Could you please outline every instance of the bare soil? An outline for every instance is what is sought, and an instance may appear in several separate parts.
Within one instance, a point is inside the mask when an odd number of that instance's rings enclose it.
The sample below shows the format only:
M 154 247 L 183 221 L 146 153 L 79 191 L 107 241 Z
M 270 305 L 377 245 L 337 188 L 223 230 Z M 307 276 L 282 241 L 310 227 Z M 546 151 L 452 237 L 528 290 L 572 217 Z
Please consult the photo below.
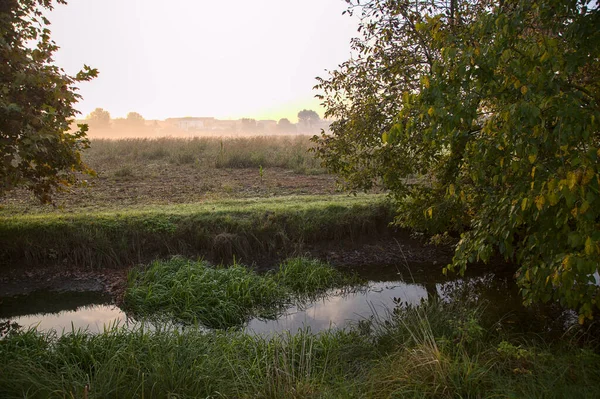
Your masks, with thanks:
M 298 195 L 330 195 L 337 192 L 335 178 L 331 175 L 302 175 L 290 170 L 279 168 L 265 169 L 262 180 L 257 169 L 211 169 L 187 165 L 165 164 L 167 165 L 148 165 L 144 170 L 134 170 L 131 175 L 119 177 L 112 168 L 98 169 L 98 177 L 90 179 L 88 186 L 71 188 L 69 192 L 57 193 L 54 205 L 65 209 L 82 208 L 115 208 L 129 206 L 191 203 L 224 198 L 244 198 Z M 40 207 L 36 199 L 26 190 L 14 190 L 1 200 L 0 204 L 26 212 Z

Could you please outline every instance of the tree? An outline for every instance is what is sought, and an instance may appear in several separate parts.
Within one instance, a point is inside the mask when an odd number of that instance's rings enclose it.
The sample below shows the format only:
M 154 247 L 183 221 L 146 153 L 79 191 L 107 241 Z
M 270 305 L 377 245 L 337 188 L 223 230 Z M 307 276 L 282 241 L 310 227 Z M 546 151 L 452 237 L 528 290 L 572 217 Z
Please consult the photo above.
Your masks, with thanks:
M 447 230 L 463 231 L 450 269 L 463 272 L 470 262 L 489 259 L 495 252 L 520 264 L 516 276 L 526 303 L 556 300 L 579 311 L 581 323 L 600 307 L 600 288 L 594 281 L 600 267 L 600 55 L 600 13 L 596 2 L 548 0 L 504 2 L 487 1 L 443 3 L 375 0 L 362 7 L 364 36 L 352 43 L 361 54 L 318 83 L 329 116 L 336 117 L 331 134 L 313 138 L 325 163 L 344 177 L 351 189 L 368 188 L 378 178 L 391 190 L 399 206 L 398 222 L 435 233 Z M 408 176 L 419 176 L 423 184 L 412 186 L 405 183 Z
M 97 108 L 85 117 L 91 127 L 105 129 L 110 127 L 111 117 L 109 112 L 101 108 Z
M 145 120 L 142 116 L 142 115 L 136 112 L 129 112 L 127 115 L 127 120 L 133 123 L 139 124 L 143 124 L 145 121 Z
M 22 186 L 30 190 L 43 202 L 49 202 L 56 189 L 74 184 L 78 172 L 91 173 L 80 157 L 80 152 L 90 145 L 86 137 L 87 125 L 78 125 L 77 131 L 69 132 L 70 124 L 77 112 L 73 106 L 81 96 L 76 91 L 75 83 L 89 80 L 97 75 L 97 71 L 86 66 L 76 76 L 70 76 L 53 64 L 52 56 L 58 47 L 50 38 L 49 23 L 42 11 L 53 9 L 52 2 L 48 0 L 7 0 L 0 3 L 0 84 L 0 156 L 2 160 L 0 168 L 0 196 L 16 187 Z M 59 0 L 58 4 L 65 4 L 65 0 Z
M 142 115 L 136 112 L 129 112 L 127 115 L 126 120 L 128 127 L 130 127 L 136 129 L 141 129 L 145 128 L 145 120 L 142 116 Z
M 315 111 L 311 110 L 305 110 L 307 109 L 300 111 L 297 116 L 300 124 L 308 127 L 309 128 L 313 127 L 314 125 L 320 121 L 320 117 L 319 116 Z
M 290 121 L 286 118 L 283 118 L 278 121 L 277 128 L 280 132 L 291 132 L 294 128 L 294 127 Z

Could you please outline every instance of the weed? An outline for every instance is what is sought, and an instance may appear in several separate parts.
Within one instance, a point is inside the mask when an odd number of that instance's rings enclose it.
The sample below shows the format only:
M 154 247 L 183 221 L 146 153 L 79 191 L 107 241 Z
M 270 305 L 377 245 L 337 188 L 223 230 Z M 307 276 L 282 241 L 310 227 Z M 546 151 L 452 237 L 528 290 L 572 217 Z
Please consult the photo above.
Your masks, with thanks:
M 123 178 L 132 177 L 133 175 L 133 169 L 131 166 L 127 165 L 118 169 L 114 172 L 114 176 L 119 178 Z
M 259 165 L 259 173 L 261 185 L 263 182 L 264 171 L 262 165 Z

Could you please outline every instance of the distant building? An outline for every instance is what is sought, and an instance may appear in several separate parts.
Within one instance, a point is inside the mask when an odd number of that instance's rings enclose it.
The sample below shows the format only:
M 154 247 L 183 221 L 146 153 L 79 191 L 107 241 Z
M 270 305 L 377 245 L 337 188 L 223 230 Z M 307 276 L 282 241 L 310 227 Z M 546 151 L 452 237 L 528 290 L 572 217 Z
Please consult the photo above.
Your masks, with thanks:
M 277 129 L 277 121 L 273 120 L 261 120 L 257 121 L 257 127 L 259 131 L 273 131 Z
M 233 132 L 237 130 L 238 121 L 234 120 L 215 120 L 213 125 L 212 130 L 218 131 L 222 131 Z
M 166 120 L 166 121 L 182 130 L 188 131 L 195 130 L 211 130 L 215 124 L 215 118 L 211 117 L 185 117 L 183 118 L 170 118 Z

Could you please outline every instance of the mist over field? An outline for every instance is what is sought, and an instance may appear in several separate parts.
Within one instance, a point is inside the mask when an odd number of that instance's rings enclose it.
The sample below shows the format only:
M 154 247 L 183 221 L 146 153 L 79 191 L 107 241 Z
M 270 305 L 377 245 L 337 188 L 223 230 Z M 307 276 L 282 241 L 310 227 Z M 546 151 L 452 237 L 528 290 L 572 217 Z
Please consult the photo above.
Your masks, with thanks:
M 311 135 L 318 134 L 322 131 L 329 131 L 330 121 L 321 119 L 317 112 L 310 110 L 303 110 L 298 113 L 298 123 L 292 123 L 288 118 L 258 120 L 253 118 L 229 119 L 225 120 L 212 117 L 184 117 L 168 118 L 164 120 L 147 120 L 137 112 L 130 112 L 126 118 L 112 118 L 109 112 L 101 108 L 97 108 L 84 119 L 75 121 L 71 126 L 75 130 L 79 124 L 86 124 L 89 128 L 88 137 L 92 139 L 97 138 L 107 139 L 172 137 L 177 138 L 206 137 L 235 137 L 258 136 Z

